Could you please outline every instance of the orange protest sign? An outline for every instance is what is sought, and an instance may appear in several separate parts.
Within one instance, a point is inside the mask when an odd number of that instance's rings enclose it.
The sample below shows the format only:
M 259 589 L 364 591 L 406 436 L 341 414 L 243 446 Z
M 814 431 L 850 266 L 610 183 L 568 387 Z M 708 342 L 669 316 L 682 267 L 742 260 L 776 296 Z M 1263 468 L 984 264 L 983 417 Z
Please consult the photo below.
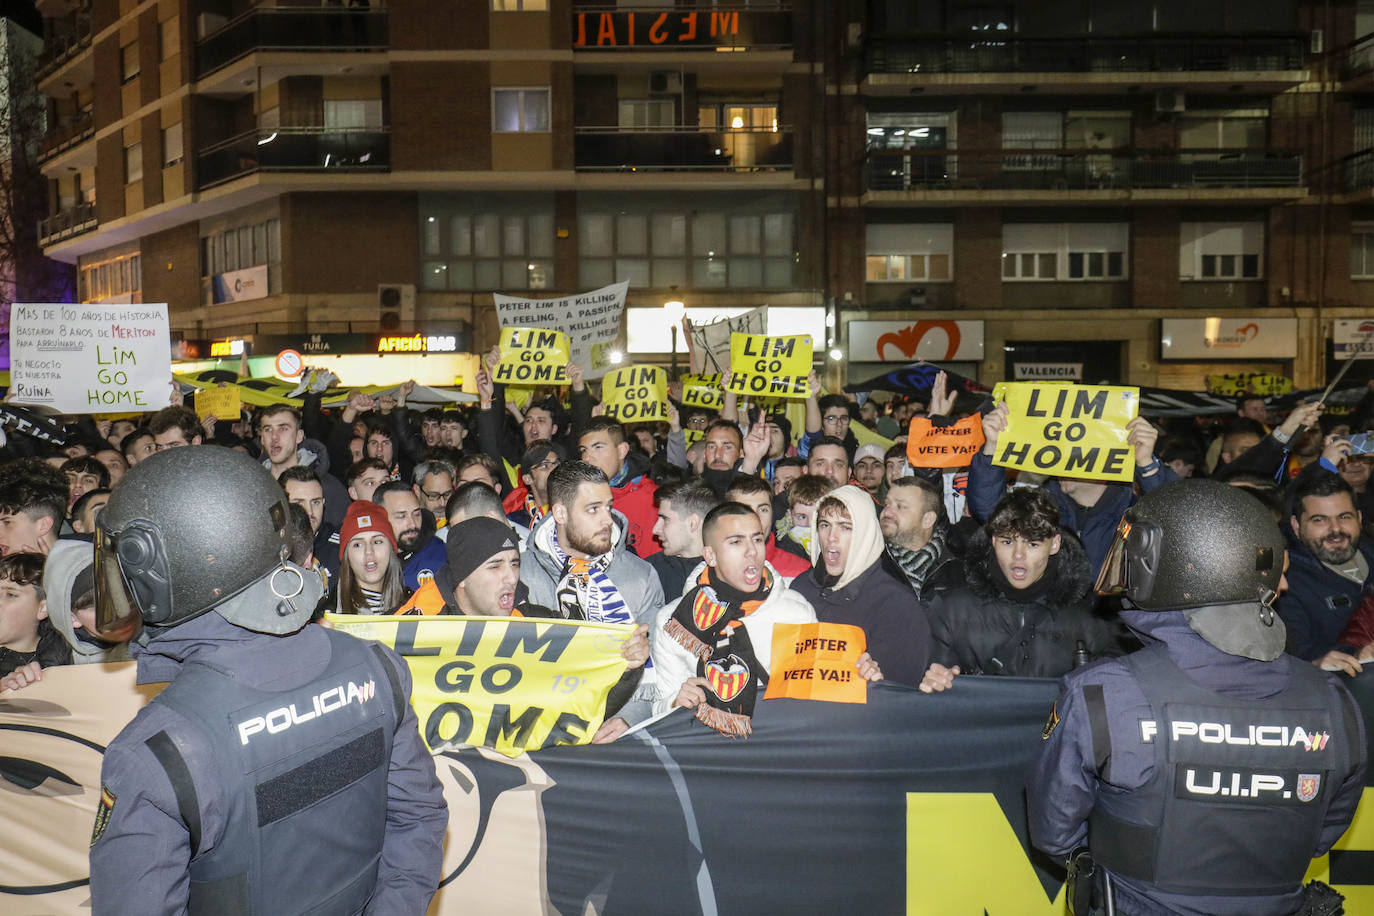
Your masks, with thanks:
M 866 650 L 866 638 L 862 628 L 851 625 L 818 622 L 807 624 L 778 624 L 774 626 L 769 683 L 764 699 L 779 697 L 850 703 L 867 703 L 866 682 L 856 668 L 859 657 Z
M 914 467 L 941 468 L 957 468 L 970 464 L 973 456 L 984 446 L 985 439 L 981 423 L 981 415 L 975 414 L 948 426 L 936 426 L 928 418 L 913 418 L 910 425 L 907 447 L 908 462 Z

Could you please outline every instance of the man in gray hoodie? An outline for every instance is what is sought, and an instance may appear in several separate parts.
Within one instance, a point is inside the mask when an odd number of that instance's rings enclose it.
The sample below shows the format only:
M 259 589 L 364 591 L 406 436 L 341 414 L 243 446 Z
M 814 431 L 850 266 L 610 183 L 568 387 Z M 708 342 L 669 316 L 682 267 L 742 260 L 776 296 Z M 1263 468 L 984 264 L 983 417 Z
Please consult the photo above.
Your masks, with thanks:
M 662 586 L 653 567 L 626 549 L 627 521 L 612 508 L 612 491 L 605 473 L 584 461 L 570 461 L 559 465 L 548 477 L 547 487 L 551 506 L 549 514 L 535 526 L 522 555 L 520 580 L 528 588 L 529 602 L 552 609 L 565 619 L 618 623 L 650 624 L 664 603 Z M 594 740 L 609 740 L 649 714 L 653 697 L 652 668 L 646 665 L 645 674 L 632 699 L 604 724 Z
M 72 664 L 129 661 L 128 642 L 136 629 L 130 625 L 108 632 L 97 629 L 94 588 L 94 547 L 90 541 L 62 539 L 57 541 L 49 553 L 43 570 L 43 586 L 47 601 L 50 622 L 72 648 Z

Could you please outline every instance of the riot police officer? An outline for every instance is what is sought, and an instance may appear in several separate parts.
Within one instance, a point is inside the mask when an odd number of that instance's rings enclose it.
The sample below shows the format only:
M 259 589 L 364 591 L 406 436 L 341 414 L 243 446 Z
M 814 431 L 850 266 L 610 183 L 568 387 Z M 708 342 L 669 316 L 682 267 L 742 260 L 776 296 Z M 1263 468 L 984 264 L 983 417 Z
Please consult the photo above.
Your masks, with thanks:
M 1125 596 L 1124 620 L 1148 646 L 1131 655 L 1086 666 L 1066 675 L 1027 781 L 1031 838 L 1036 846 L 1063 858 L 1086 846 L 1080 865 L 1080 890 L 1096 884 L 1095 912 L 1195 914 L 1265 916 L 1296 913 L 1303 905 L 1303 879 L 1312 858 L 1325 853 L 1350 825 L 1362 789 L 1365 747 L 1362 720 L 1351 696 L 1334 678 L 1284 652 L 1285 630 L 1271 605 L 1283 587 L 1285 544 L 1266 507 L 1245 492 L 1210 480 L 1183 480 L 1146 495 L 1124 516 L 1098 582 L 1098 592 Z
M 171 682 L 110 744 L 103 761 L 101 798 L 91 844 L 91 893 L 94 914 L 423 913 L 437 887 L 448 811 L 409 702 L 408 667 L 388 649 L 307 623 L 323 591 L 319 575 L 287 562 L 288 501 L 270 474 L 243 454 L 217 446 L 196 446 L 159 452 L 128 472 L 98 520 L 96 570 L 98 614 L 105 618 L 138 618 L 143 628 L 133 647 L 140 683 Z

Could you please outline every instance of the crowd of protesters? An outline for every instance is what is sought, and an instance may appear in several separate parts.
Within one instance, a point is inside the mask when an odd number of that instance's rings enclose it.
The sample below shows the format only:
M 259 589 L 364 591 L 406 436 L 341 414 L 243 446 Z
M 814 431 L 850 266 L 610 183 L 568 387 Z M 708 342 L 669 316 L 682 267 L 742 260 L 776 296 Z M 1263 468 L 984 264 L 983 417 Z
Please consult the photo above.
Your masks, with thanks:
M 1374 536 L 1370 472 L 1374 456 L 1352 447 L 1350 431 L 1367 429 L 1365 405 L 1340 418 L 1311 403 L 1274 417 L 1261 397 L 1239 397 L 1234 418 L 1132 421 L 1126 430 L 1135 458 L 1135 484 L 1009 475 L 991 462 L 1007 408 L 948 392 L 942 375 L 929 393 L 885 399 L 824 392 L 814 374 L 800 429 L 778 405 L 765 409 L 727 394 L 719 411 L 684 405 L 673 387 L 665 421 L 627 427 L 607 417 L 578 365 L 568 367 L 569 388 L 539 390 L 520 407 L 491 379 L 494 351 L 477 377 L 478 403 L 417 410 L 407 404 L 415 383 L 375 397 L 352 390 L 335 410 L 322 402 L 342 393 L 332 372 L 308 369 L 290 402 L 250 409 L 232 419 L 197 416 L 189 393 L 153 414 L 121 418 L 59 417 L 51 435 L 8 434 L 0 485 L 0 685 L 15 688 L 39 679 L 43 667 L 127 658 L 128 632 L 103 632 L 95 626 L 92 562 L 96 516 L 129 467 L 164 449 L 193 446 L 239 449 L 259 460 L 277 478 L 292 506 L 292 560 L 319 570 L 329 585 L 316 617 L 325 613 L 528 616 L 636 624 L 625 652 L 633 671 L 613 693 L 597 741 L 611 740 L 655 712 L 682 705 L 727 734 L 748 733 L 746 705 L 723 703 L 703 689 L 706 666 L 733 656 L 766 680 L 773 624 L 821 621 L 860 626 L 867 636 L 861 674 L 934 692 L 969 676 L 1058 677 L 1089 660 L 1129 653 L 1140 643 L 1093 586 L 1123 514 L 1136 498 L 1182 477 L 1209 476 L 1243 488 L 1267 507 L 1289 543 L 1288 589 L 1278 602 L 1293 655 L 1353 677 L 1374 654 Z M 912 467 L 904 434 L 913 416 L 948 423 L 979 410 L 986 444 L 964 469 Z M 708 627 L 700 622 L 702 601 L 720 612 Z

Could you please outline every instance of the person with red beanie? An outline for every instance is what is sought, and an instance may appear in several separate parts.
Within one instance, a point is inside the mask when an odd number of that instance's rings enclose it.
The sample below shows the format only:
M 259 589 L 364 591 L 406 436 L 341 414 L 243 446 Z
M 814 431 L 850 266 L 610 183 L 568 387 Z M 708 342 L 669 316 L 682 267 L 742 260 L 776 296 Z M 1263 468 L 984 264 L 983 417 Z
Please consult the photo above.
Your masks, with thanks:
M 358 501 L 350 504 L 340 532 L 340 569 L 335 600 L 331 603 L 335 612 L 347 614 L 391 614 L 405 602 L 409 595 L 402 582 L 395 535 L 384 509 L 370 502 Z

